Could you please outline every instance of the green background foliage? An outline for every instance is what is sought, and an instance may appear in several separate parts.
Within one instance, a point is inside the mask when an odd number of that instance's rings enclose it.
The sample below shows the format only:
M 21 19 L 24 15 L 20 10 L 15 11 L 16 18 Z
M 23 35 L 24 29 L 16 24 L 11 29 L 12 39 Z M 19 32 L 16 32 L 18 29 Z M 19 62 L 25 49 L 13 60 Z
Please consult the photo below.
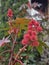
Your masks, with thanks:
M 0 39 L 2 39 L 4 37 L 8 36 L 8 32 L 7 31 L 9 30 L 9 26 L 7 22 L 8 20 L 7 14 L 7 10 L 10 8 L 13 10 L 14 14 L 13 18 L 16 18 L 19 14 L 20 13 L 19 8 L 23 3 L 27 3 L 27 0 L 1 0 L 1 4 L 0 11 L 1 12 L 0 15 Z M 21 54 L 20 56 L 24 57 L 21 59 L 21 58 L 19 59 L 23 61 L 22 62 L 25 64 L 23 65 L 46 65 L 44 64 L 39 64 L 41 57 L 41 55 L 43 51 L 43 46 L 47 48 L 49 47 L 44 43 L 44 42 L 39 39 L 40 46 L 39 44 L 39 46 L 35 48 L 36 47 L 32 47 L 28 46 L 26 51 Z M 17 53 L 18 51 L 22 46 L 19 42 L 22 40 L 24 33 L 24 32 L 27 28 L 26 24 L 27 25 L 28 24 L 28 20 L 25 20 L 25 24 L 24 25 L 21 23 L 20 22 L 20 27 L 21 33 L 20 31 L 19 36 L 16 41 L 18 41 L 18 45 L 15 45 L 14 53 Z M 0 58 L 0 61 L 1 65 L 8 65 L 8 62 L 10 55 L 9 53 L 1 54 L 3 51 L 11 49 L 12 43 L 12 42 L 7 45 L 10 45 L 10 47 L 4 46 L 5 47 L 0 47 L 0 56 L 2 57 L 3 56 L 2 60 Z M 17 26 L 19 25 L 14 23 L 16 22 L 12 23 L 15 25 L 13 26 Z M 1 61 L 3 60 L 5 60 L 5 62 Z M 14 64 L 16 65 L 19 63 Z M 15 20 L 14 19 L 14 21 L 15 21 Z M 17 20 L 17 22 L 18 22 L 18 21 Z M 43 25 L 43 27 L 44 27 L 44 26 Z M 22 28 L 23 28 L 23 29 L 22 30 Z
M 19 8 L 22 4 L 27 2 L 27 0 L 3 0 L 5 1 L 1 0 L 1 5 L 0 9 L 1 11 L 0 16 L 0 20 L 4 22 L 7 21 L 7 11 L 10 7 L 13 11 L 14 12 L 14 16 L 12 17 L 16 18 L 20 11 L 19 12 Z

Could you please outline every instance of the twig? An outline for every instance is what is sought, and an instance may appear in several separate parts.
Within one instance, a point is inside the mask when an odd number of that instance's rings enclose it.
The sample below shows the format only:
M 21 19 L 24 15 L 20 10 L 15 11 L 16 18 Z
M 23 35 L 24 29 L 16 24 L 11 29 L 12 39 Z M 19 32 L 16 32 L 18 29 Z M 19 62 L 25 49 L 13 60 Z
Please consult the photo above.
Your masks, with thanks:
M 25 45 L 24 47 L 19 50 L 13 63 L 13 65 L 15 64 L 15 60 L 17 60 L 20 54 L 24 51 L 25 51 L 25 48 L 29 45 Z M 23 64 L 22 63 L 22 65 L 23 65 Z
M 28 45 L 26 45 L 22 48 L 21 48 L 17 54 L 15 59 L 17 59 L 19 55 L 23 52 Z
M 19 62 L 21 65 L 25 65 L 19 60 L 15 60 L 15 62 Z M 15 63 L 14 62 L 14 64 L 15 64 Z
M 11 61 L 13 57 L 13 52 L 16 40 L 16 38 L 13 43 L 13 45 L 11 49 L 11 54 L 8 65 L 11 65 Z

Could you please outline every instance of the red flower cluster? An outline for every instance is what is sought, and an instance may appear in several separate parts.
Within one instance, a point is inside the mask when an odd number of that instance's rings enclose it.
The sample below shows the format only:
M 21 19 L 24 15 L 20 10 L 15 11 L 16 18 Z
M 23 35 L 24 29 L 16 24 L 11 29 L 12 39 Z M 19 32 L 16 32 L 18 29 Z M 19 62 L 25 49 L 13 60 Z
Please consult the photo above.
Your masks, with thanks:
M 12 17 L 13 16 L 13 12 L 12 9 L 8 9 L 7 15 L 8 17 Z
M 40 23 L 32 19 L 29 23 L 28 28 L 28 30 L 33 30 L 37 32 L 41 32 L 42 30 L 42 26 L 41 28 Z
M 42 27 L 40 26 L 39 22 L 35 21 L 36 20 L 31 20 L 29 23 L 27 32 L 24 36 L 22 42 L 23 45 L 29 44 L 33 46 L 38 46 L 39 44 L 38 39 L 38 35 L 37 37 L 38 32 L 41 32 L 42 31 Z

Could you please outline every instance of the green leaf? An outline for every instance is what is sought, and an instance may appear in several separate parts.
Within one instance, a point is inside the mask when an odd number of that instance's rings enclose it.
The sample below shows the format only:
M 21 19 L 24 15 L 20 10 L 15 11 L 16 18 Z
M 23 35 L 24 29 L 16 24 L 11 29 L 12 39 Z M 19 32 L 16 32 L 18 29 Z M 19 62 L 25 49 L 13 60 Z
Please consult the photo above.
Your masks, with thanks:
M 45 43 L 44 41 L 43 43 L 43 41 L 39 39 L 38 42 L 39 40 L 40 45 L 45 47 L 48 48 L 49 48 Z
M 36 47 L 39 53 L 42 54 L 43 50 L 42 46 L 40 45 L 37 47 Z
M 32 49 L 31 45 L 30 47 L 29 45 L 27 50 L 30 51 Z
M 26 53 L 22 53 L 21 56 L 26 56 L 27 54 Z
M 40 45 L 37 47 L 36 47 L 39 53 L 42 54 L 43 50 L 42 46 L 47 47 L 45 48 L 49 48 L 43 41 L 39 39 L 38 42 L 39 40 Z

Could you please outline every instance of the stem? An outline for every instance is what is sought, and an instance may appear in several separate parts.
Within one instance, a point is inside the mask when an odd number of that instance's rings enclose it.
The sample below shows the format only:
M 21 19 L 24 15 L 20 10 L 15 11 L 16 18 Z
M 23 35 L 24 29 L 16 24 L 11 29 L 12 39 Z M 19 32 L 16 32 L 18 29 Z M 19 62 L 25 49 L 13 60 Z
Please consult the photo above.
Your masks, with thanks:
M 25 65 L 19 60 L 15 60 L 15 62 L 19 62 L 21 65 Z M 14 64 L 15 64 L 15 63 L 14 62 Z
M 19 50 L 17 54 L 15 59 L 16 61 L 17 60 L 20 54 L 24 51 L 25 51 L 25 48 L 29 45 L 25 45 L 24 47 Z M 14 62 L 13 65 L 15 64 L 15 61 Z M 24 64 L 19 63 L 22 65 Z
M 13 53 L 15 44 L 16 42 L 16 38 L 13 43 L 13 45 L 11 49 L 12 53 L 11 51 L 11 54 L 8 65 L 11 65 L 11 61 L 13 57 Z
M 13 55 L 14 44 L 13 43 L 12 49 L 10 50 L 12 50 L 11 54 L 8 65 L 11 65 L 11 62 Z
M 28 45 L 25 45 L 24 47 L 19 50 L 17 54 L 15 59 L 17 59 L 19 55 L 23 52 Z

